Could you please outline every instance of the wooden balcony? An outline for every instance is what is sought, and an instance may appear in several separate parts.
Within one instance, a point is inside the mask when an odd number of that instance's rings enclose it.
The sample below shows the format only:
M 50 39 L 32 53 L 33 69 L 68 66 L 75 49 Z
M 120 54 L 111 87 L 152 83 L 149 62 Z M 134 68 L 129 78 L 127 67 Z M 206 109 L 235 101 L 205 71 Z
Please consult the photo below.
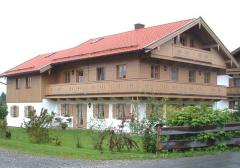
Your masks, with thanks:
M 189 60 L 191 61 L 191 60 L 200 62 L 205 63 L 212 63 L 213 56 L 212 56 L 211 52 L 200 49 L 193 48 L 181 46 L 178 46 L 174 45 L 173 48 L 173 57 L 178 58 Z
M 126 80 L 110 81 L 92 82 L 84 83 L 52 84 L 47 86 L 45 92 L 45 98 L 79 98 L 102 97 L 119 97 L 142 96 L 154 96 L 158 97 L 181 98 L 192 98 L 215 99 L 219 99 L 226 98 L 226 87 L 221 86 L 205 85 L 201 84 L 181 83 L 170 82 L 155 80 L 149 80 L 138 79 L 134 80 Z
M 231 87 L 227 88 L 227 95 L 230 97 L 240 97 L 240 87 Z

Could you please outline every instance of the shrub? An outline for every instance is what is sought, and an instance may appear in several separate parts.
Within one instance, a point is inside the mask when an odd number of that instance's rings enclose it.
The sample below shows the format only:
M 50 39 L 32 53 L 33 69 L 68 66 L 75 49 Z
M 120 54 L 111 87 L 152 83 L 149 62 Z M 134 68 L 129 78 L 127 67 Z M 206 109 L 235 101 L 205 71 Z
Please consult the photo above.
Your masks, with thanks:
M 168 118 L 167 123 L 170 126 L 184 126 L 197 127 L 205 125 L 222 125 L 226 123 L 230 122 L 234 120 L 230 111 L 226 110 L 215 110 L 211 107 L 209 107 L 206 105 L 203 105 L 199 106 L 188 106 L 183 108 L 179 111 L 175 111 L 175 113 L 173 113 L 171 117 Z
M 60 122 L 60 126 L 62 130 L 66 130 L 68 126 L 68 124 L 64 122 Z
M 4 104 L 1 104 L 0 102 L 0 120 L 4 120 L 6 117 L 8 113 L 7 108 L 8 107 Z
M 7 123 L 5 119 L 1 119 L 0 122 L 0 137 L 5 137 L 7 130 Z
M 77 136 L 76 139 L 76 148 L 82 148 L 82 146 L 79 136 Z
M 53 138 L 52 139 L 52 143 L 56 145 L 56 146 L 60 146 L 62 143 L 61 139 L 59 135 L 57 135 Z
M 40 115 L 38 116 L 34 113 L 29 113 L 32 114 L 28 117 L 31 119 L 27 122 L 24 122 L 24 124 L 27 130 L 27 132 L 30 138 L 30 141 L 33 143 L 45 143 L 49 142 L 50 138 L 49 135 L 48 128 L 52 121 L 53 117 L 54 116 L 49 115 L 46 109 L 42 109 Z

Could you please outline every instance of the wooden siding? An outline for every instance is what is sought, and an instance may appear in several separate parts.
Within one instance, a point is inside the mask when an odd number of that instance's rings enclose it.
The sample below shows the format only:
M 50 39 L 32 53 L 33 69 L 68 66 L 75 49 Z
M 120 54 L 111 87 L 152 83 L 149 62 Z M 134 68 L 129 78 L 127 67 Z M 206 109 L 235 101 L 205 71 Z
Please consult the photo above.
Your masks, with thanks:
M 16 78 L 8 78 L 7 81 L 7 102 L 10 103 L 14 103 L 33 102 L 38 102 L 42 101 L 42 80 L 40 75 L 36 75 L 32 76 L 32 87 L 30 88 L 26 88 L 26 76 L 20 77 L 19 77 L 21 81 L 19 89 L 16 89 Z

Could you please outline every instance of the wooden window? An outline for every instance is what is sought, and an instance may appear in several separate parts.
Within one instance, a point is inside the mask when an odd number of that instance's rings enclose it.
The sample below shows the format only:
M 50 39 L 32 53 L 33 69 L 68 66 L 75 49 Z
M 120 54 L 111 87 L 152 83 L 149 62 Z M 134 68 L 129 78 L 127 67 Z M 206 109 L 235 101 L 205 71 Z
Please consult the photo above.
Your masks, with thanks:
M 172 66 L 171 69 L 171 78 L 173 81 L 177 81 L 178 79 L 178 67 L 174 66 Z
M 16 78 L 16 89 L 20 89 L 20 85 L 21 79 L 20 78 Z
M 174 44 L 177 44 L 177 37 L 174 37 Z
M 189 70 L 189 82 L 192 83 L 196 82 L 196 71 L 194 70 Z
M 97 104 L 97 118 L 100 119 L 104 119 L 104 104 Z
M 83 81 L 84 83 L 84 73 L 83 69 L 79 69 L 78 71 L 77 69 L 76 76 L 76 82 L 82 83 Z
M 240 87 L 240 78 L 233 78 L 233 85 L 236 87 Z
M 64 73 L 64 82 L 66 83 L 70 83 L 70 73 L 71 72 L 67 71 L 65 72 Z
M 105 72 L 104 67 L 98 67 L 97 70 L 97 80 L 105 80 Z
M 125 117 L 125 104 L 117 104 L 117 119 L 124 119 Z
M 77 116 L 78 114 L 77 121 L 78 126 L 79 125 L 83 125 L 83 104 L 78 104 L 77 107 Z
M 35 110 L 33 106 L 25 106 L 24 109 L 24 116 L 27 118 L 31 117 L 30 116 L 30 115 L 34 115 L 36 111 Z
M 61 107 L 61 115 L 65 117 L 70 117 L 70 109 L 69 104 L 62 104 Z
M 160 66 L 158 65 L 151 65 L 151 78 L 155 79 L 159 79 L 160 77 Z
M 209 72 L 204 72 L 204 83 L 210 83 L 211 75 L 211 73 Z
M 125 79 L 126 78 L 126 74 L 127 70 L 126 69 L 126 65 L 117 65 L 117 78 L 120 79 Z
M 11 117 L 14 117 L 15 118 L 19 116 L 19 107 L 17 106 L 11 106 L 10 109 L 10 113 Z
M 27 77 L 26 78 L 26 88 L 31 88 L 32 86 L 32 78 L 33 77 L 29 76 Z
M 184 36 L 180 36 L 180 44 L 183 46 L 187 45 L 186 44 L 185 37 Z
M 192 39 L 190 39 L 190 47 L 194 47 L 195 45 L 194 40 Z

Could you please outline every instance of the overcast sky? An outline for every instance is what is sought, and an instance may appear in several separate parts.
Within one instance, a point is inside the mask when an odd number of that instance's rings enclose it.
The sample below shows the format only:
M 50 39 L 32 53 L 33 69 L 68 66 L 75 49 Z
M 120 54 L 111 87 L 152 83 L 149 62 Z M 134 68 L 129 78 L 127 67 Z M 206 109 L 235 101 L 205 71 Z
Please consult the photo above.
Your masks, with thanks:
M 147 26 L 151 26 L 174 21 L 192 18 L 202 17 L 227 47 L 231 51 L 240 46 L 240 31 L 239 12 L 240 0 L 200 0 L 196 1 L 192 0 L 104 0 L 0 0 L 0 73 L 5 71 L 39 54 L 55 51 L 75 46 L 91 38 L 132 30 L 134 23 L 141 22 Z M 4 86 L 0 85 L 0 91 L 4 90 Z

